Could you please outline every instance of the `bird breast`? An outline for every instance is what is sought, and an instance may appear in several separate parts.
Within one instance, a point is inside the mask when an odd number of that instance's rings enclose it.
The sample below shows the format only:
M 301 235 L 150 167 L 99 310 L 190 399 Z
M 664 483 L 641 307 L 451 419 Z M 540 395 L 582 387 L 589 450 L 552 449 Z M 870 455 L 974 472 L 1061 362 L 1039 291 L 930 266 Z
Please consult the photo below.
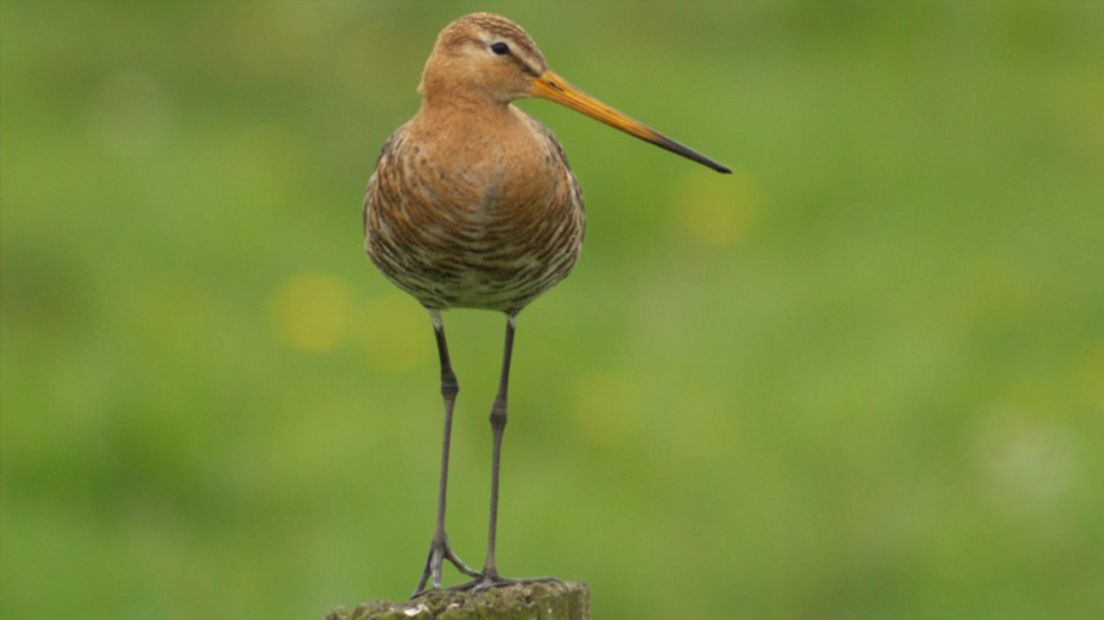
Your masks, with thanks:
M 417 168 L 413 172 L 422 178 L 422 183 L 435 185 L 435 201 L 441 211 L 456 210 L 459 217 L 467 216 L 472 222 L 493 225 L 499 220 L 516 221 L 520 218 L 537 215 L 545 208 L 549 207 L 557 186 L 563 183 L 563 172 L 557 173 L 554 160 L 544 137 L 533 130 L 518 113 L 509 115 L 510 123 L 482 127 L 465 124 L 450 124 L 443 128 L 413 126 L 409 140 L 410 150 L 407 164 Z
M 460 306 L 505 309 L 510 305 L 520 307 L 569 273 L 580 251 L 583 232 L 582 203 L 575 181 L 554 140 L 540 125 L 511 106 L 503 109 L 510 115 L 492 124 L 450 122 L 420 115 L 396 134 L 385 148 L 370 185 L 366 208 L 367 250 L 386 275 L 430 307 Z

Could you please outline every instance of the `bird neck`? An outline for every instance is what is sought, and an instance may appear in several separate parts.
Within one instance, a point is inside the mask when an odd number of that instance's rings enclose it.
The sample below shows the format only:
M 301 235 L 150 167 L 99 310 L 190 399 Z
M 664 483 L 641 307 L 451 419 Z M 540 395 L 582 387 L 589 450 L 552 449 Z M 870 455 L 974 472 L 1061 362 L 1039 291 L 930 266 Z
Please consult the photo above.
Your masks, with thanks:
M 510 104 L 496 101 L 480 94 L 451 94 L 447 97 L 425 96 L 413 123 L 421 129 L 430 131 L 442 139 L 454 138 L 467 142 L 500 139 L 503 135 L 517 130 L 518 119 Z
M 450 116 L 454 115 L 474 117 L 498 117 L 509 113 L 509 102 L 499 101 L 484 93 L 478 92 L 453 91 L 440 93 L 432 89 L 427 89 L 423 94 L 420 113 L 438 116 Z

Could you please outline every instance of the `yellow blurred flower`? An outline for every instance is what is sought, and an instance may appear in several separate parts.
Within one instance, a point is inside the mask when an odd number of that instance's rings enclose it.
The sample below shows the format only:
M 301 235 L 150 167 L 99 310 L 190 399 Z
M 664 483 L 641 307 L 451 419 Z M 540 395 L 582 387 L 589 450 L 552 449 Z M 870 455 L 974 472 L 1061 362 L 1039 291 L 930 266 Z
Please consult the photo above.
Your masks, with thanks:
M 286 281 L 272 299 L 270 316 L 273 328 L 281 339 L 299 350 L 318 353 L 331 350 L 338 346 L 348 331 L 351 302 L 350 290 L 346 282 L 334 276 L 317 273 L 298 274 Z
M 381 370 L 398 373 L 413 367 L 424 361 L 433 349 L 432 324 L 427 314 L 410 298 L 402 294 L 395 292 L 385 294 L 372 300 L 365 311 L 363 324 L 364 348 L 371 363 Z
M 1104 339 L 1092 345 L 1082 357 L 1083 363 L 1080 372 L 1082 383 L 1089 397 L 1089 401 L 1099 407 L 1104 407 Z
M 631 378 L 615 373 L 596 373 L 581 377 L 576 388 L 577 401 L 573 409 L 572 421 L 577 433 L 585 440 L 598 446 L 608 446 L 624 441 L 631 431 L 637 418 L 634 414 L 638 389 L 634 386 Z
M 676 185 L 672 199 L 679 215 L 679 222 L 683 231 L 696 240 L 713 247 L 729 247 L 741 241 L 753 219 L 758 205 L 757 193 L 753 181 L 742 171 L 735 169 L 731 175 L 719 175 L 707 170 L 688 170 Z

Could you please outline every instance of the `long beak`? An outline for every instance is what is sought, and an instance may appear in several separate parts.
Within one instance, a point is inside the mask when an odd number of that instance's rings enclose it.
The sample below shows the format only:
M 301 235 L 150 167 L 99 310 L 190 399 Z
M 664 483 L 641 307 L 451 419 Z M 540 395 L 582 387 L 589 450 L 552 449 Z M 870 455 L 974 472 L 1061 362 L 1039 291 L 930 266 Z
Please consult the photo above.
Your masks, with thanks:
M 550 70 L 533 79 L 529 95 L 550 100 L 582 113 L 594 119 L 667 150 L 697 162 L 721 173 L 731 173 L 729 168 L 682 144 L 614 109 L 578 89 Z

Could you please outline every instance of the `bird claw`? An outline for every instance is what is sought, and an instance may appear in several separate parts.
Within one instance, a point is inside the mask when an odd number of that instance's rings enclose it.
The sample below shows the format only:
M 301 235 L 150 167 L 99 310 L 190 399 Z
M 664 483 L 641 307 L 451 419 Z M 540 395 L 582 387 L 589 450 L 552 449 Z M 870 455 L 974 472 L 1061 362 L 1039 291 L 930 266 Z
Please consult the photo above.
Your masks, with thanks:
M 434 539 L 431 544 L 425 566 L 415 591 L 411 598 L 419 597 L 433 590 L 441 590 L 442 569 L 444 560 L 447 560 L 455 566 L 458 571 L 473 578 L 479 578 L 481 574 L 463 563 L 458 557 L 445 539 L 440 540 Z M 431 583 L 431 587 L 427 588 L 427 583 Z
M 448 588 L 449 591 L 471 591 L 476 592 L 492 588 L 522 584 L 543 583 L 550 582 L 561 583 L 559 579 L 552 577 L 541 577 L 516 579 L 504 578 L 495 573 L 476 575 L 473 580 Z

